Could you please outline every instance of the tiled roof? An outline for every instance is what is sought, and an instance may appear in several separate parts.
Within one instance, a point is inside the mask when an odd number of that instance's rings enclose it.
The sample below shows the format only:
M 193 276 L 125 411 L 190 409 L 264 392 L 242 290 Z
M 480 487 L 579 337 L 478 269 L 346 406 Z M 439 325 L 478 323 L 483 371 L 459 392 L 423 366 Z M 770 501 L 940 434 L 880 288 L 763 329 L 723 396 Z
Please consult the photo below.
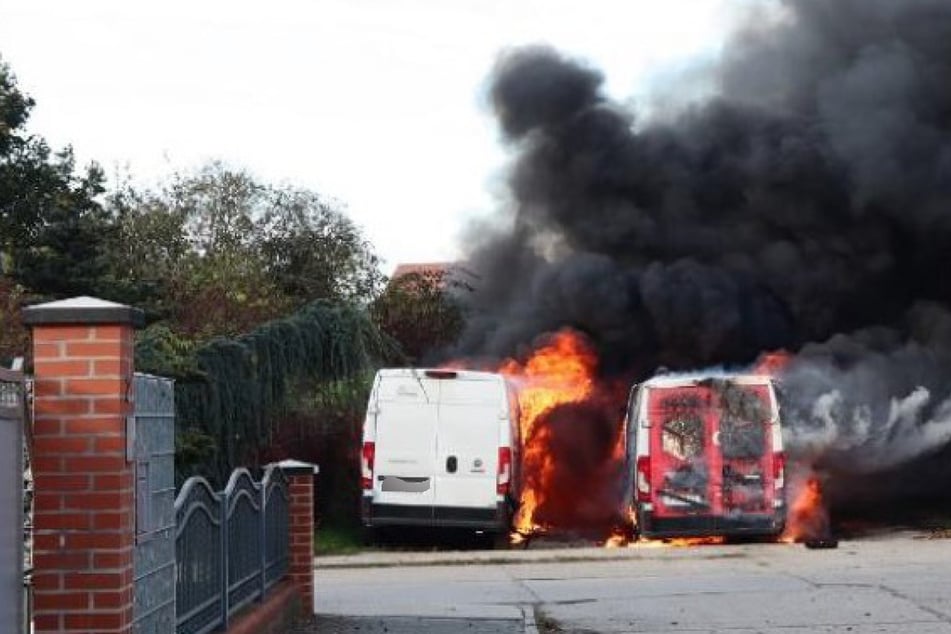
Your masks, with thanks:
M 418 274 L 424 276 L 434 276 L 445 273 L 456 267 L 458 263 L 452 262 L 437 262 L 433 263 L 406 263 L 397 265 L 390 279 L 397 279 L 403 276 L 411 274 Z

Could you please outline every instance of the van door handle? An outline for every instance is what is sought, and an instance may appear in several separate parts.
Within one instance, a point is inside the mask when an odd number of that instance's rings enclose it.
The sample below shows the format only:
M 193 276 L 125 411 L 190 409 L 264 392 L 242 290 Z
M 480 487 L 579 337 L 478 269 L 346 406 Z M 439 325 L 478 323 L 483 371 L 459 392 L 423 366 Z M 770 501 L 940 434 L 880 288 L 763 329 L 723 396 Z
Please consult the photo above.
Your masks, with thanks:
M 446 469 L 448 473 L 454 473 L 457 471 L 458 463 L 456 456 L 448 456 L 446 463 Z

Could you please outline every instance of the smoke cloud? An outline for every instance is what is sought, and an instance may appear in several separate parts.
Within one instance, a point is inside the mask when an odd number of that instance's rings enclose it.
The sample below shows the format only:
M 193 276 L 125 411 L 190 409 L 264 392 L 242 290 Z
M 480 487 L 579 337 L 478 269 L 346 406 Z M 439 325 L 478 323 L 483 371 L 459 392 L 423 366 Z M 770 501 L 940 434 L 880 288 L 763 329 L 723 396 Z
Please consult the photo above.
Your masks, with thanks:
M 659 366 L 683 370 L 750 363 L 765 350 L 786 349 L 796 353 L 783 384 L 788 401 L 789 449 L 805 460 L 857 476 L 911 466 L 945 478 L 941 484 L 907 476 L 895 491 L 948 491 L 951 429 L 951 29 L 951 4 L 944 0 L 786 0 L 777 14 L 741 25 L 726 46 L 713 77 L 716 90 L 708 99 L 642 120 L 604 95 L 600 71 L 547 47 L 520 48 L 503 53 L 490 79 L 489 94 L 501 130 L 515 157 L 508 180 L 512 203 L 500 211 L 506 229 L 472 232 L 468 260 L 482 278 L 470 299 L 471 319 L 455 354 L 510 356 L 539 335 L 568 325 L 587 334 L 599 351 L 602 373 L 633 380 L 649 375 Z

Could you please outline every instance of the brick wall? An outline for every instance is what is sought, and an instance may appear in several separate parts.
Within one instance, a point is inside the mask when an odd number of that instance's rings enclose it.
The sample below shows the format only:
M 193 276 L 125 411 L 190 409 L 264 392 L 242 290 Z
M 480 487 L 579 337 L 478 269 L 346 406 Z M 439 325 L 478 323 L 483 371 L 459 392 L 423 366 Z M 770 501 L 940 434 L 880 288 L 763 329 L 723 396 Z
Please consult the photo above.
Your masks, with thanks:
M 293 629 L 304 610 L 303 603 L 298 588 L 288 581 L 284 581 L 272 588 L 263 603 L 253 604 L 245 611 L 237 616 L 228 627 L 226 634 L 285 634 Z
M 314 470 L 312 464 L 305 467 L 293 468 L 284 468 L 289 477 L 290 507 L 290 549 L 289 578 L 301 595 L 303 612 L 308 615 L 313 612 L 314 507 Z
M 131 324 L 80 324 L 42 323 L 34 319 L 34 373 L 35 377 L 33 471 L 35 483 L 34 546 L 34 620 L 36 632 L 129 632 L 133 616 L 134 465 L 126 461 L 126 416 L 132 412 L 128 396 L 133 373 L 133 329 Z
M 132 630 L 134 606 L 135 491 L 134 464 L 126 459 L 127 434 L 126 417 L 132 415 L 133 347 L 134 326 L 142 324 L 141 311 L 91 298 L 80 298 L 27 308 L 23 320 L 33 327 L 35 385 L 33 471 L 35 486 L 34 509 L 34 632 L 128 634 Z M 289 580 L 305 615 L 313 612 L 314 465 L 285 460 L 281 465 L 289 479 L 291 532 Z M 274 600 L 261 607 L 265 614 L 280 602 Z

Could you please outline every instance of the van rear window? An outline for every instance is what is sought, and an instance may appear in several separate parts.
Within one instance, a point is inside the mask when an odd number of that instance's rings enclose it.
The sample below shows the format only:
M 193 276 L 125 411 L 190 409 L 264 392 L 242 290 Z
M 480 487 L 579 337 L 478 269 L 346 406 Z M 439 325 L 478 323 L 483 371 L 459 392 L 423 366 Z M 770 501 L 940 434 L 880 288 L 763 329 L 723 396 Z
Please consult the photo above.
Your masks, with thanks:
M 702 454 L 704 447 L 704 420 L 712 414 L 717 422 L 721 451 L 725 458 L 749 458 L 761 455 L 768 444 L 769 424 L 772 419 L 771 401 L 767 385 L 744 385 L 722 380 L 709 380 L 696 385 L 665 388 L 653 388 L 646 424 L 661 426 L 661 442 L 664 452 L 683 460 Z
M 435 379 L 454 379 L 458 377 L 458 373 L 456 371 L 444 370 L 428 370 L 424 373 L 427 377 Z
M 662 428 L 662 447 L 665 452 L 681 460 L 686 460 L 702 454 L 704 433 L 702 420 L 697 416 L 676 416 L 664 421 Z
M 680 460 L 687 460 L 701 455 L 704 450 L 704 423 L 703 418 L 708 398 L 707 390 L 697 387 L 687 387 L 664 390 L 658 394 L 659 398 L 653 399 L 650 418 L 654 422 L 659 424 L 661 429 L 661 445 L 664 452 Z

